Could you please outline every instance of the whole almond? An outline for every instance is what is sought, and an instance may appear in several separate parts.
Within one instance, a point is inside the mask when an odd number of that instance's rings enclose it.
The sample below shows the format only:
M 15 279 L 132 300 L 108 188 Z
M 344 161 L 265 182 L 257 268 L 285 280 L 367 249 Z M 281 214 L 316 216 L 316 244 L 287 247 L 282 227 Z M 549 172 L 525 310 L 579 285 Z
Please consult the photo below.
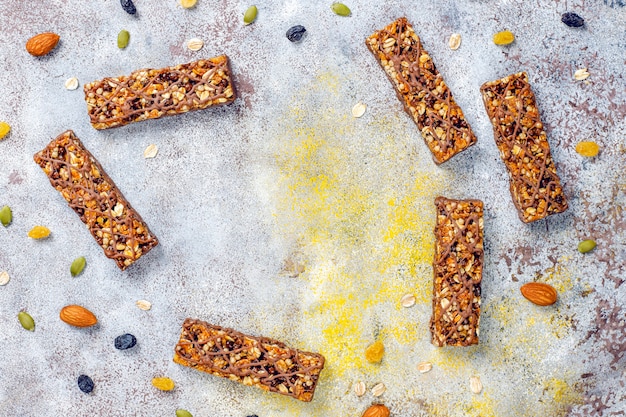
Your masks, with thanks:
M 374 404 L 368 408 L 361 417 L 388 417 L 390 416 L 390 412 L 388 408 L 384 405 L 382 404 Z
M 51 50 L 55 48 L 59 41 L 60 36 L 54 33 L 50 32 L 46 32 L 37 35 L 29 39 L 26 44 L 26 49 L 31 55 L 36 56 L 42 56 L 48 54 Z
M 555 289 L 548 284 L 536 282 L 532 282 L 523 285 L 520 289 L 523 296 L 531 302 L 540 306 L 546 306 L 554 304 L 557 300 L 557 293 Z
M 77 327 L 89 327 L 94 325 L 97 323 L 97 319 L 95 315 L 84 307 L 77 305 L 69 305 L 60 310 L 60 319 L 64 322 L 70 325 Z

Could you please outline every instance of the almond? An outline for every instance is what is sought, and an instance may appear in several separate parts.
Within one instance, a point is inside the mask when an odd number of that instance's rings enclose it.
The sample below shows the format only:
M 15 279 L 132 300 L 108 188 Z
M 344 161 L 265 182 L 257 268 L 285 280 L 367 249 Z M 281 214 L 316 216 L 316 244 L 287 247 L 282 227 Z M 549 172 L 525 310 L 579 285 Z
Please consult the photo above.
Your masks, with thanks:
M 557 300 L 557 293 L 555 289 L 551 286 L 547 284 L 543 283 L 535 282 L 531 282 L 523 285 L 520 289 L 521 292 L 524 297 L 533 303 L 542 306 L 546 306 L 554 304 Z
M 70 325 L 77 327 L 87 327 L 95 325 L 97 323 L 97 319 L 95 315 L 84 307 L 77 305 L 68 305 L 63 308 L 60 312 L 60 319 L 64 322 Z
M 60 36 L 54 33 L 50 32 L 46 32 L 37 35 L 28 40 L 26 44 L 26 49 L 31 55 L 36 56 L 42 56 L 48 54 L 51 50 L 55 48 L 59 41 Z
M 388 417 L 390 416 L 390 412 L 388 408 L 384 405 L 382 404 L 374 404 L 368 408 L 361 417 Z

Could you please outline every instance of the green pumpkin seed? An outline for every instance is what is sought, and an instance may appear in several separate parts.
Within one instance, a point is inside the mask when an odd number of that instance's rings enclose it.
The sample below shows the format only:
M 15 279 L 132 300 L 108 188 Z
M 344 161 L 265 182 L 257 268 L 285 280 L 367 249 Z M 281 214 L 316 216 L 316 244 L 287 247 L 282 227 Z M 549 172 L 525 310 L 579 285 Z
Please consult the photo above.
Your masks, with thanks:
M 244 15 L 244 16 L 243 20 L 245 25 L 248 25 L 254 22 L 256 19 L 258 11 L 256 6 L 252 4 L 247 10 Z
M 70 269 L 71 275 L 74 277 L 78 276 L 84 269 L 86 264 L 86 259 L 83 257 L 77 257 L 72 263 Z
M 331 8 L 335 14 L 346 17 L 351 15 L 351 10 L 345 4 L 341 3 L 332 3 Z
M 35 331 L 35 323 L 33 318 L 27 313 L 23 311 L 22 311 L 18 313 L 18 319 L 24 329 L 31 331 Z
M 129 42 L 130 35 L 128 31 L 126 30 L 121 30 L 118 35 L 117 42 L 118 48 L 122 49 L 126 48 Z
M 193 417 L 191 413 L 186 410 L 182 409 L 177 409 L 176 412 L 176 417 Z
M 585 240 L 579 243 L 578 248 L 579 252 L 584 253 L 586 253 L 591 251 L 596 247 L 596 243 L 594 240 L 588 239 L 590 240 Z
M 12 213 L 11 208 L 5 205 L 1 210 L 0 208 L 0 221 L 4 227 L 8 226 L 11 223 L 12 219 Z

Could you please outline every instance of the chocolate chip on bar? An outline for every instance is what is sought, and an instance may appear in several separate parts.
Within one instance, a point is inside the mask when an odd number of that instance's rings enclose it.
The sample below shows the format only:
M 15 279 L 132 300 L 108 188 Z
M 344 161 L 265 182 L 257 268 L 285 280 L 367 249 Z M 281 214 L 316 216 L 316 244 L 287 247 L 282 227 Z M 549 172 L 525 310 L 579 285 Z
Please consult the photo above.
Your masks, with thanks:
M 481 90 L 486 110 L 493 126 L 495 140 L 510 176 L 510 191 L 521 221 L 527 223 L 542 219 L 552 214 L 564 212 L 568 206 L 550 151 L 549 143 L 539 115 L 535 97 L 530 87 L 527 74 L 522 72 L 501 79 L 483 84 Z
M 124 270 L 158 244 L 158 240 L 150 231 L 140 216 L 131 206 L 100 165 L 72 131 L 68 130 L 52 141 L 46 148 L 34 155 L 34 160 L 43 170 L 48 177 L 52 186 L 58 190 L 88 228 L 93 237 L 103 249 L 106 256 L 114 260 L 120 269 Z
M 305 352 L 291 348 L 278 341 L 269 338 L 249 336 L 231 329 L 188 318 L 183 324 L 179 342 L 175 348 L 174 362 L 214 375 L 227 378 L 249 386 L 255 386 L 267 391 L 279 393 L 307 402 L 312 400 L 319 376 L 324 366 L 324 358 L 321 354 Z
M 435 230 L 435 252 L 433 264 L 434 275 L 433 296 L 433 313 L 430 324 L 433 344 L 437 346 L 469 346 L 478 343 L 483 262 L 483 203 L 478 200 L 453 200 L 438 196 L 435 200 L 437 216 Z
M 405 18 L 400 18 L 381 30 L 376 32 L 366 39 L 366 44 L 386 72 L 407 112 L 415 121 L 436 163 L 441 164 L 463 150 L 476 143 L 476 138 L 464 116 L 462 111 L 455 101 L 450 90 L 437 70 L 428 52 L 423 49 L 420 39 Z
M 114 77 L 88 83 L 84 86 L 85 98 L 92 126 L 97 129 L 106 129 L 148 119 L 154 119 L 232 102 L 236 97 L 228 57 L 223 55 L 217 57 L 160 69 L 144 69 L 135 71 L 129 76 Z

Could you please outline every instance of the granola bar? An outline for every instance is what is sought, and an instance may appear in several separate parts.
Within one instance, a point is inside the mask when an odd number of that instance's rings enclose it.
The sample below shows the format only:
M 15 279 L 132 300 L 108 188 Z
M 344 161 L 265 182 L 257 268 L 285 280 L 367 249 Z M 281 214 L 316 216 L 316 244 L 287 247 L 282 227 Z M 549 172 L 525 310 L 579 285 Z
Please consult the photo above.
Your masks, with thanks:
M 140 216 L 130 205 L 101 166 L 72 131 L 68 130 L 57 137 L 46 148 L 34 155 L 34 160 L 43 170 L 48 177 L 52 186 L 58 190 L 88 228 L 93 237 L 103 249 L 106 256 L 114 260 L 120 269 L 125 269 L 158 244 L 158 240 L 150 231 Z
M 423 49 L 420 39 L 404 16 L 367 38 L 366 44 L 382 66 L 396 90 L 397 95 L 407 112 L 415 121 L 436 163 L 441 164 L 463 150 L 476 143 L 476 138 L 461 109 L 455 101 L 450 90 L 437 70 L 428 52 Z
M 481 90 L 486 110 L 493 126 L 495 140 L 509 174 L 511 194 L 521 220 L 526 223 L 542 219 L 549 215 L 564 212 L 568 206 L 550 151 L 549 143 L 539 115 L 535 97 L 530 87 L 527 74 L 521 72 L 482 85 Z
M 288 347 L 283 343 L 269 338 L 249 336 L 231 329 L 188 318 L 183 324 L 179 342 L 175 348 L 174 362 L 218 376 L 227 378 L 249 386 L 255 386 L 267 391 L 279 393 L 307 402 L 312 400 L 319 376 L 324 366 L 324 357 L 320 354 L 301 351 Z
M 84 86 L 85 98 L 92 126 L 97 129 L 105 129 L 125 125 L 129 123 L 192 111 L 232 102 L 236 97 L 227 55 L 222 55 L 217 57 L 160 69 L 143 69 L 132 72 L 130 76 L 123 76 L 91 82 Z
M 434 230 L 435 238 L 435 252 L 433 264 L 434 275 L 433 298 L 433 313 L 430 323 L 433 344 L 437 346 L 466 346 L 478 344 L 481 296 L 481 286 L 483 263 L 483 203 L 478 200 L 454 200 L 437 196 L 435 203 L 437 214 L 436 226 Z

